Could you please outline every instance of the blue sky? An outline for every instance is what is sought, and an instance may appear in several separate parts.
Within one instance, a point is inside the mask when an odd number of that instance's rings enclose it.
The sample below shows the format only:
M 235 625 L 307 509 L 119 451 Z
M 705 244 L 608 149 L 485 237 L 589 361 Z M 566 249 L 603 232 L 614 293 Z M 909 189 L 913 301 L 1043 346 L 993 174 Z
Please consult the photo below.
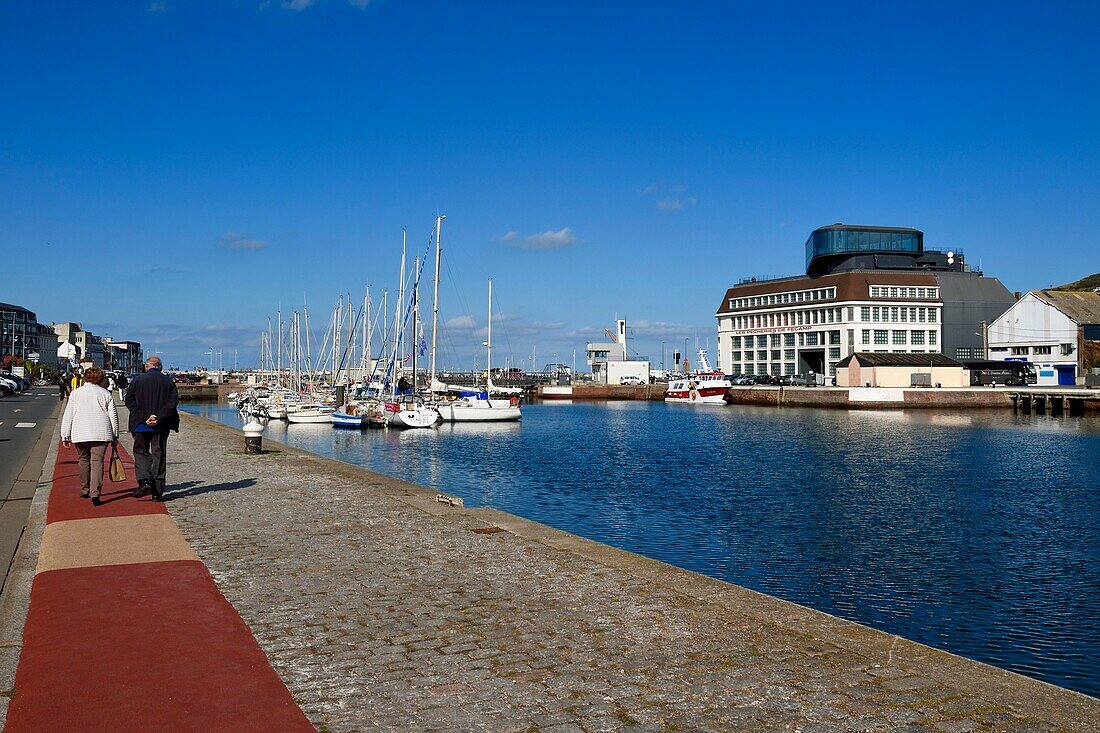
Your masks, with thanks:
M 469 367 L 481 352 L 486 277 L 495 278 L 495 360 L 568 362 L 619 315 L 631 321 L 635 349 L 659 362 L 662 347 L 715 338 L 714 311 L 726 288 L 742 277 L 796 274 L 803 269 L 803 244 L 810 229 L 837 221 L 919 227 L 929 246 L 959 247 L 1012 290 L 1047 287 L 1100 270 L 1097 222 L 1100 211 L 1100 67 L 1094 51 L 1100 16 L 1096 3 L 515 3 L 159 0 L 129 3 L 4 3 L 0 12 L 0 240 L 8 255 L 0 267 L 0 300 L 26 305 L 45 321 L 77 320 L 98 333 L 137 340 L 182 368 L 208 362 L 208 347 L 254 365 L 259 334 L 281 303 L 285 313 L 307 302 L 319 326 L 341 292 L 395 290 L 403 225 L 416 252 L 423 252 L 436 213 L 444 213 L 443 363 Z

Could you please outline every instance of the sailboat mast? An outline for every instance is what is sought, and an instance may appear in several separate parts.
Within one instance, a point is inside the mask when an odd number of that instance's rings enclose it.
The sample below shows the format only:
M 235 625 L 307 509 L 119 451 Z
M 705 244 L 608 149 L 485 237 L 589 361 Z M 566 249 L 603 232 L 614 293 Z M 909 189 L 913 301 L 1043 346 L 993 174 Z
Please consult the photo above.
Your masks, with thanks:
M 436 382 L 436 354 L 439 299 L 440 266 L 441 258 L 441 223 L 446 215 L 441 215 L 436 217 L 436 230 L 435 234 L 436 242 L 434 289 L 433 306 L 432 331 L 429 390 L 433 389 Z
M 394 334 L 394 373 L 393 377 L 395 384 L 399 377 L 399 370 L 403 363 L 403 359 L 399 362 L 403 338 L 403 325 L 401 321 L 402 310 L 404 306 L 406 251 L 406 230 L 403 226 L 402 235 L 402 253 L 400 269 L 399 287 L 397 305 L 395 309 Z
M 488 318 L 486 347 L 487 351 L 486 359 L 487 389 L 492 390 L 491 369 L 491 344 L 492 322 L 492 278 L 488 278 Z
M 419 343 L 418 339 L 419 321 L 419 281 L 420 261 L 419 257 L 415 257 L 414 273 L 418 273 L 414 276 L 413 291 L 413 307 L 412 356 L 412 390 L 414 397 L 417 393 L 417 358 Z
M 278 375 L 276 381 L 281 387 L 282 381 L 282 361 L 283 341 L 281 307 L 281 303 L 278 310 L 278 348 L 276 369 Z
M 363 320 L 363 347 L 360 354 L 360 367 L 359 374 L 361 379 L 366 370 L 371 364 L 371 285 L 363 285 L 363 313 L 365 317 Z

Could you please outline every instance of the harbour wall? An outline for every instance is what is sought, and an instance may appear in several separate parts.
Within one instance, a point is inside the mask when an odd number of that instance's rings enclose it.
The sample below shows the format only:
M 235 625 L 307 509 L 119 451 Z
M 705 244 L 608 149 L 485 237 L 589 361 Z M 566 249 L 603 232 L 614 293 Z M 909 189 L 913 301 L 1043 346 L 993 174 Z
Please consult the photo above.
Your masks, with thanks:
M 729 389 L 731 404 L 849 409 L 991 409 L 1013 409 L 1015 391 L 1010 389 L 977 388 L 946 389 L 862 388 L 746 386 Z M 1085 397 L 1083 401 L 1084 411 L 1100 412 L 1100 397 Z
M 177 384 L 176 387 L 181 401 L 198 401 L 217 400 L 221 398 L 223 394 L 220 390 L 221 385 L 213 384 Z
M 729 389 L 730 404 L 739 405 L 780 406 L 845 409 L 1013 409 L 1016 390 L 984 387 L 944 389 L 914 388 L 816 387 L 743 386 Z M 590 385 L 561 386 L 539 385 L 534 397 L 544 400 L 604 401 L 616 400 L 663 401 L 666 386 L 662 383 L 642 386 Z M 1100 395 L 1083 396 L 1083 409 L 1088 412 L 1100 412 Z

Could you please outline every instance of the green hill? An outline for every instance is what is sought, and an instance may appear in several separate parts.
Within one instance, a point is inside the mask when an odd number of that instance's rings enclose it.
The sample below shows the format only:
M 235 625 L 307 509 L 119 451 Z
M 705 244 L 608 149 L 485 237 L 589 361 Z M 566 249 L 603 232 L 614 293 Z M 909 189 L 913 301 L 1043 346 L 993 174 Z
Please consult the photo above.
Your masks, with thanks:
M 1094 273 L 1075 282 L 1063 285 L 1053 288 L 1053 290 L 1060 291 L 1091 291 L 1100 286 L 1100 273 Z

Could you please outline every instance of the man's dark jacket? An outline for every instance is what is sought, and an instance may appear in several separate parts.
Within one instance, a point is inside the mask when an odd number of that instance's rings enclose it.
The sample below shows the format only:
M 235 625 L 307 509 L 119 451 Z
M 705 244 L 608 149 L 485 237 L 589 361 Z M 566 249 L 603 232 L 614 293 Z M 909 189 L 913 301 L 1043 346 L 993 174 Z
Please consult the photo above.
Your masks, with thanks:
M 179 401 L 177 388 L 173 380 L 157 369 L 134 377 L 126 392 L 125 403 L 129 411 L 129 423 L 128 432 L 133 433 L 137 426 L 144 423 L 150 415 L 157 414 L 157 430 L 173 430 L 178 432 L 180 423 L 177 407 Z

